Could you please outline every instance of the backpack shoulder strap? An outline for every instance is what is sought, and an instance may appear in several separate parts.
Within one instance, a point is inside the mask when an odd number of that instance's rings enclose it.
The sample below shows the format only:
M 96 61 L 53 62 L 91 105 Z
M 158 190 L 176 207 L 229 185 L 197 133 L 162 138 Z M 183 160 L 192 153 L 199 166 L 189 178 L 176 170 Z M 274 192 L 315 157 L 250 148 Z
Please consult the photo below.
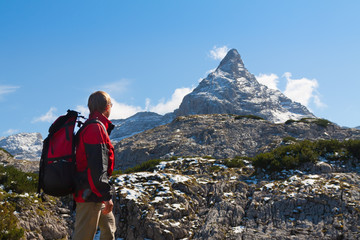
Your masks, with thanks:
M 105 126 L 100 120 L 96 119 L 91 119 L 87 121 L 86 121 L 77 132 L 76 134 L 76 138 L 78 138 L 78 136 L 83 129 L 87 126 L 94 123 L 99 123 L 103 128 L 106 133 L 107 133 L 106 127 Z

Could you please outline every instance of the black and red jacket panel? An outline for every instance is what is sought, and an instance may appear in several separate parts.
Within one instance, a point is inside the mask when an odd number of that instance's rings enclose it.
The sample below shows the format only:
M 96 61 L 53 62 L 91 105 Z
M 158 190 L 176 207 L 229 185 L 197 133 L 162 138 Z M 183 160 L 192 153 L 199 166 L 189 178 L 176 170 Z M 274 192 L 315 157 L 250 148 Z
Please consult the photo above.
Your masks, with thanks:
M 76 202 L 83 202 L 87 201 L 94 202 L 99 202 L 111 200 L 111 186 L 109 182 L 110 177 L 114 168 L 114 148 L 109 137 L 109 133 L 114 127 L 110 120 L 108 120 L 105 116 L 98 112 L 95 112 L 90 115 L 88 121 L 92 121 L 93 123 L 85 124 L 84 128 L 80 131 L 77 138 L 76 153 L 77 188 L 74 198 Z M 102 123 L 94 122 L 95 119 Z

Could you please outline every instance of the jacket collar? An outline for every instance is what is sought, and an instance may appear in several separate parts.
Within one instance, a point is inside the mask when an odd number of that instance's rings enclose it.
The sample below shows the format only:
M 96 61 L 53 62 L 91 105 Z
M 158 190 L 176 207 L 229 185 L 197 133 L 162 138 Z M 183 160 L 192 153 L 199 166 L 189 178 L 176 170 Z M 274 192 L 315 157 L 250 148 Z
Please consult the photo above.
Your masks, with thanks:
M 111 132 L 114 128 L 115 127 L 109 119 L 105 116 L 99 112 L 97 111 L 94 112 L 89 115 L 89 119 L 96 119 L 102 122 L 106 128 L 109 135 L 110 135 Z

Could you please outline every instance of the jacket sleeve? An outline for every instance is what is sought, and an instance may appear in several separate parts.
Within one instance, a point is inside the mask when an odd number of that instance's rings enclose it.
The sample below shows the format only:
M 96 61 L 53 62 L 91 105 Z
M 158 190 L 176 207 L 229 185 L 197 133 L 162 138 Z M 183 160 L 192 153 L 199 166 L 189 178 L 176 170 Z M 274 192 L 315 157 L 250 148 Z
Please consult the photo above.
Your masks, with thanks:
M 106 143 L 108 136 L 100 124 L 92 124 L 91 128 L 86 137 L 89 141 L 84 142 L 86 156 L 88 165 L 87 174 L 88 181 L 92 192 L 96 195 L 99 200 L 106 201 L 111 199 L 111 186 L 109 182 L 109 176 L 108 172 L 109 166 L 109 149 Z

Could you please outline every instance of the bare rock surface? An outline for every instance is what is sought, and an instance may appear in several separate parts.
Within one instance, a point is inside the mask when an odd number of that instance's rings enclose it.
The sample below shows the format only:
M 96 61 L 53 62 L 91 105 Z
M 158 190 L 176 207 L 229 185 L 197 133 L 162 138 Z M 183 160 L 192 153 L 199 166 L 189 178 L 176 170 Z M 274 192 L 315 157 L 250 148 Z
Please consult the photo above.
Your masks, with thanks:
M 117 187 L 117 196 L 115 211 L 117 219 L 117 236 L 126 239 L 243 239 L 247 240 L 260 239 L 360 239 L 359 185 L 360 187 L 359 164 L 354 162 L 350 169 L 343 164 L 327 162 L 332 167 L 331 171 L 324 172 L 320 169 L 307 166 L 307 169 L 299 170 L 284 171 L 275 176 L 261 175 L 252 175 L 252 166 L 248 164 L 242 168 L 227 168 L 220 160 L 199 158 L 182 158 L 172 161 L 162 162 L 154 172 L 146 172 L 120 175 L 114 180 Z
M 0 149 L 0 164 L 5 165 L 10 165 L 15 167 L 20 170 L 24 172 L 38 172 L 39 168 L 39 162 L 37 161 L 33 161 L 16 159 L 9 153 L 6 151 Z
M 292 137 L 298 140 L 336 139 L 343 140 L 351 138 L 356 139 L 360 139 L 360 130 L 347 128 L 342 128 L 335 124 L 330 123 L 325 126 L 318 123 L 318 119 L 309 119 L 302 121 L 298 121 L 277 124 L 264 120 L 226 114 L 205 114 L 203 115 L 180 116 L 170 123 L 138 134 L 128 138 L 124 139 L 115 145 L 116 163 L 116 168 L 125 169 L 129 168 L 148 160 L 160 158 L 169 158 L 173 156 L 211 156 L 217 158 L 227 158 L 237 156 L 255 156 L 256 154 L 268 151 L 282 144 L 284 138 Z

